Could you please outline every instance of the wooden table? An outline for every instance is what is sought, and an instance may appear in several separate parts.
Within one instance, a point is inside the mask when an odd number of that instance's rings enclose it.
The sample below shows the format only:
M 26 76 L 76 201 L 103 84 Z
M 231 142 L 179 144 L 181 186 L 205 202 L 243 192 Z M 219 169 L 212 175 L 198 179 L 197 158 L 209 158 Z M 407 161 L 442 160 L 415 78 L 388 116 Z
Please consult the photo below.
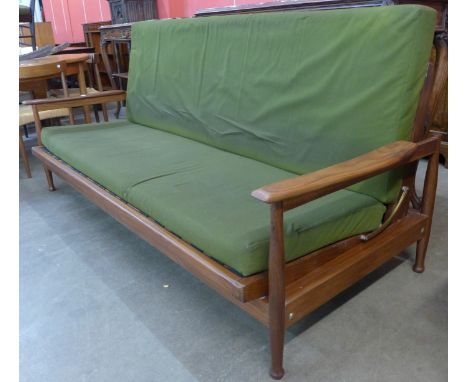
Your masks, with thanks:
M 123 58 L 125 53 L 120 45 L 124 45 L 128 53 L 130 52 L 131 44 L 131 29 L 132 23 L 121 24 L 107 25 L 99 27 L 101 38 L 101 51 L 102 57 L 112 88 L 117 90 L 117 88 L 114 78 L 117 78 L 119 82 L 119 88 L 122 89 L 122 79 L 127 79 L 128 77 L 127 69 L 128 63 Z M 112 71 L 108 55 L 108 47 L 112 43 L 115 47 L 115 60 L 117 68 L 116 74 Z
M 66 63 L 66 67 L 65 76 L 72 75 L 78 75 L 79 93 L 83 95 L 87 94 L 87 89 L 85 77 L 85 70 L 90 55 L 85 53 L 75 54 L 53 55 L 19 62 L 19 91 L 32 91 L 34 99 L 41 98 L 47 98 L 47 89 L 48 91 L 47 80 L 57 76 L 56 72 L 49 72 L 45 69 L 52 64 Z M 84 106 L 85 120 L 90 124 L 90 106 Z
M 45 64 L 58 63 L 67 63 L 67 68 L 66 75 L 78 75 L 78 81 L 81 94 L 86 94 L 85 69 L 89 55 L 85 53 L 79 54 L 69 54 L 48 56 L 20 62 L 19 65 L 19 87 L 20 91 L 32 91 L 34 98 L 47 98 L 47 80 L 56 76 L 56 74 L 44 74 L 41 69 Z
M 111 84 L 108 78 L 108 74 L 103 61 L 101 49 L 101 40 L 99 27 L 111 24 L 111 21 L 100 21 L 102 22 L 86 23 L 82 24 L 83 28 L 83 33 L 85 37 L 86 46 L 94 48 L 95 57 L 95 61 L 98 69 L 98 73 L 94 75 L 94 83 L 97 83 L 97 79 L 96 76 L 99 75 L 101 82 L 105 88 L 109 89 L 112 88 Z M 106 53 L 112 66 L 114 63 L 114 54 L 113 47 L 110 46 Z

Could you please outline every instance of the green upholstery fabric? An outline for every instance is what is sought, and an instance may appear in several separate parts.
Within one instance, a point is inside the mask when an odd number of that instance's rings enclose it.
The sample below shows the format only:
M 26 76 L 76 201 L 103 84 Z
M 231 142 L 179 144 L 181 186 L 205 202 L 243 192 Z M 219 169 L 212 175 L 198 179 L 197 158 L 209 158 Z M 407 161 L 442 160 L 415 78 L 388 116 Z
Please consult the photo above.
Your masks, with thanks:
M 326 11 L 272 13 L 139 22 L 132 26 L 132 44 L 128 90 L 128 117 L 130 121 L 183 136 L 299 174 L 326 167 L 395 141 L 409 138 L 432 44 L 435 11 L 427 7 L 408 5 Z M 391 173 L 370 180 L 351 188 L 387 203 L 397 198 L 400 183 L 398 174 Z
M 257 161 L 221 150 L 172 134 L 123 121 L 106 124 L 50 127 L 43 129 L 42 138 L 44 145 L 53 153 L 72 166 L 156 220 L 164 226 L 215 259 L 244 275 L 249 275 L 267 269 L 269 231 L 269 206 L 258 201 L 250 196 L 251 191 L 263 185 L 294 176 L 294 174 Z M 374 198 L 351 191 L 343 190 L 285 214 L 285 240 L 287 260 L 292 260 L 311 251 L 350 236 L 375 229 L 381 222 L 385 207 Z

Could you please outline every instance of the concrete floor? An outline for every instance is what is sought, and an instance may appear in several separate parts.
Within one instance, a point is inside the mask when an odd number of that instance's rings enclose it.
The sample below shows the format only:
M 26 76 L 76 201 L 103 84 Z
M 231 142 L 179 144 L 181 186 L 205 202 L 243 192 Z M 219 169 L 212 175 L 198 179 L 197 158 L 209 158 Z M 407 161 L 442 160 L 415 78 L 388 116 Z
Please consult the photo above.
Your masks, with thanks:
M 259 323 L 200 282 L 93 205 L 57 177 L 55 193 L 48 192 L 42 170 L 37 161 L 32 157 L 33 179 L 26 179 L 20 162 L 20 374 L 22 382 L 147 381 L 268 381 L 269 352 L 267 330 Z M 285 381 L 349 382 L 382 381 L 438 382 L 447 380 L 447 171 L 441 166 L 432 236 L 424 274 L 414 274 L 411 269 L 414 247 L 408 250 L 288 330 L 285 349 Z

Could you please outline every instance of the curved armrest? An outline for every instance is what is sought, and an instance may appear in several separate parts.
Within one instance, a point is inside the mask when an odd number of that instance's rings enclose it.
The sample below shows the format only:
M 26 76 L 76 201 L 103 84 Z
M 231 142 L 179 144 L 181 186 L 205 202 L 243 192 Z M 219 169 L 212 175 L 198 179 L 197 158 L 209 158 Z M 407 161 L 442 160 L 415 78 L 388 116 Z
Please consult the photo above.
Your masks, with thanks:
M 391 169 L 416 160 L 429 155 L 436 150 L 440 139 L 433 137 L 418 143 L 403 141 L 398 141 L 384 146 L 365 154 L 352 159 L 308 174 L 288 179 L 268 185 L 253 191 L 251 195 L 262 202 L 271 203 L 286 202 L 285 209 L 290 209 L 369 178 L 380 174 Z
M 22 102 L 25 105 L 30 105 L 34 107 L 39 111 L 52 110 L 54 109 L 65 108 L 79 107 L 111 102 L 116 102 L 125 100 L 126 96 L 126 92 L 122 90 L 112 90 L 95 93 L 70 97 L 56 98 L 49 98 L 30 100 Z

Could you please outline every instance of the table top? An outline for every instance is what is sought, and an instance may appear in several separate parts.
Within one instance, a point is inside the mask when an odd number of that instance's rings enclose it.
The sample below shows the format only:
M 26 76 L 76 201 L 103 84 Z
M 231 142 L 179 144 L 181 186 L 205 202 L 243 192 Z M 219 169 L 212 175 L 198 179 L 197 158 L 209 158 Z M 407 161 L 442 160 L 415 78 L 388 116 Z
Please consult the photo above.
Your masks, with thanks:
M 65 63 L 68 65 L 83 63 L 89 59 L 89 54 L 85 53 L 81 53 L 79 54 L 64 54 L 54 55 L 32 59 L 31 60 L 21 61 L 19 64 L 19 80 L 22 81 L 26 80 L 30 81 L 36 72 L 38 73 L 37 78 L 42 78 L 48 76 L 39 70 L 43 66 L 53 64 Z M 72 70 L 76 72 L 76 69 Z
M 19 67 L 22 68 L 28 67 L 39 66 L 46 64 L 65 62 L 68 64 L 85 61 L 89 59 L 89 53 L 78 53 L 76 54 L 63 54 L 51 55 L 34 59 L 22 61 L 19 63 Z

